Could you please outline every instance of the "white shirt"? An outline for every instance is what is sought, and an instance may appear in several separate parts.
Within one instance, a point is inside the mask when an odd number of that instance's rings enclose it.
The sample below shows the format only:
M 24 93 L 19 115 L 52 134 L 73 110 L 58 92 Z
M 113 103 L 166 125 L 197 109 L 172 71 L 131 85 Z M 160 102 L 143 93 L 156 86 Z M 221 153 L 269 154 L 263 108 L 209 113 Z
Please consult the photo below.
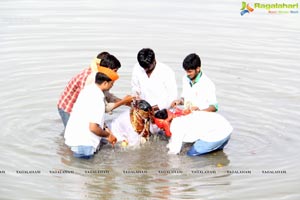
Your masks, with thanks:
M 74 105 L 73 109 L 66 127 L 65 133 L 64 138 L 65 136 L 65 144 L 71 147 L 74 146 L 92 146 L 96 149 L 99 143 L 101 138 L 90 131 L 89 127 L 89 123 L 94 123 L 99 124 L 103 129 L 105 108 L 104 103 L 104 95 L 101 89 L 95 84 L 92 84 L 85 87 L 80 93 L 77 100 Z
M 191 87 L 190 84 L 190 79 L 185 75 L 182 80 L 182 93 L 181 97 L 185 98 L 184 99 L 184 103 L 186 109 L 190 106 L 196 106 L 200 109 L 205 109 L 209 107 L 211 105 L 216 105 L 217 103 L 215 91 L 215 86 L 213 82 L 202 72 L 202 74 L 198 82 Z
M 224 139 L 232 133 L 233 129 L 229 122 L 225 118 L 219 114 L 214 112 L 198 111 L 193 111 L 191 114 L 179 117 L 173 119 L 171 123 L 170 130 L 172 134 L 168 145 L 170 152 L 177 154 L 181 151 L 182 142 L 190 142 L 188 143 L 194 142 L 200 139 L 207 142 L 216 142 Z
M 130 121 L 130 110 L 128 109 L 123 112 L 108 125 L 110 129 L 114 135 L 117 139 L 117 141 L 121 141 L 125 140 L 127 141 L 129 146 L 135 146 L 140 144 L 141 136 L 134 130 Z
M 134 95 L 139 94 L 140 98 L 146 100 L 151 106 L 158 105 L 159 109 L 169 108 L 173 100 L 177 98 L 177 87 L 175 75 L 174 71 L 168 66 L 162 63 L 157 62 L 155 68 L 149 78 L 148 76 L 143 68 L 137 63 L 133 68 L 131 84 L 132 86 L 132 94 Z
M 95 77 L 98 71 L 97 64 L 98 63 L 96 63 L 98 59 L 95 58 L 95 60 L 94 58 L 90 65 L 90 67 L 92 71 L 91 73 L 87 78 L 85 82 L 85 86 L 92 84 L 96 83 L 95 82 Z
M 91 84 L 94 84 L 95 83 L 95 79 L 97 72 L 96 70 L 96 72 L 92 71 L 91 73 L 87 78 L 85 82 L 85 86 L 87 86 Z

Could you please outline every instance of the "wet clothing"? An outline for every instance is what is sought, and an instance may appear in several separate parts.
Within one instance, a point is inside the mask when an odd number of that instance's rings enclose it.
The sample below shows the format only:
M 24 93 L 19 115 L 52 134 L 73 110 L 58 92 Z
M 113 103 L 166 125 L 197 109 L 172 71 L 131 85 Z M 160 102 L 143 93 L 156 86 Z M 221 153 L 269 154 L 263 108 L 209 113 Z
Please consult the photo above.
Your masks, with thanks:
M 230 138 L 230 135 L 228 136 L 222 140 L 221 140 L 214 142 L 207 142 L 200 139 L 195 142 L 192 147 L 188 150 L 187 155 L 192 156 L 197 156 L 209 153 L 214 151 L 221 150 L 226 146 Z
M 73 151 L 73 156 L 79 158 L 86 158 L 86 159 L 90 158 L 94 155 L 95 151 L 94 147 L 92 146 L 73 146 L 75 147 L 71 147 L 72 153 Z
M 112 121 L 112 122 L 109 126 L 112 131 L 117 138 L 118 141 L 126 141 L 129 146 L 135 146 L 145 142 L 150 134 L 150 124 L 152 112 L 152 107 L 147 101 L 143 100 L 138 100 L 133 103 L 131 109 L 125 111 Z
M 220 141 L 222 141 L 230 135 L 233 129 L 229 122 L 225 118 L 219 114 L 214 112 L 198 111 L 193 111 L 192 113 L 184 116 L 174 118 L 171 123 L 170 130 L 172 134 L 168 146 L 170 154 L 176 154 L 180 152 L 183 142 L 191 143 L 196 142 L 194 147 L 200 151 L 198 152 L 205 152 L 201 150 L 201 145 L 197 146 L 197 141 L 199 140 L 209 143 L 215 143 L 216 146 L 218 146 Z
M 63 124 L 65 128 L 70 117 L 70 113 L 66 112 L 62 109 L 58 108 L 58 111 L 63 123 Z
M 65 144 L 74 149 L 73 147 L 84 146 L 88 146 L 93 147 L 93 152 L 95 152 L 100 142 L 101 137 L 97 136 L 97 135 L 90 131 L 89 126 L 90 123 L 95 123 L 99 125 L 99 126 L 103 128 L 104 122 L 105 105 L 104 102 L 104 95 L 102 91 L 96 84 L 92 84 L 87 86 L 81 91 L 75 104 L 74 105 L 72 113 L 66 127 L 65 133 L 64 138 L 65 136 Z
M 109 128 L 117 139 L 117 141 L 121 141 L 125 140 L 127 141 L 129 146 L 135 146 L 140 144 L 141 137 L 134 129 L 131 123 L 130 118 L 130 110 L 128 109 L 123 112 L 109 124 L 108 125 Z

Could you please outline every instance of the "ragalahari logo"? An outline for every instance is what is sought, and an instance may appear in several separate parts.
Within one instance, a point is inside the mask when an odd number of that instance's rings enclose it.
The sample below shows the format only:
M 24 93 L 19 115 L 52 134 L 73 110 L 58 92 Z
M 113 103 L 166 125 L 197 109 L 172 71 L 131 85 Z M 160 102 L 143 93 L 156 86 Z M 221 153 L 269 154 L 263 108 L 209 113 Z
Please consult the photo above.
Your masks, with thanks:
M 242 16 L 247 13 L 253 12 L 254 10 L 254 9 L 250 7 L 250 5 L 245 2 L 242 2 L 242 8 L 240 10 L 242 11 L 240 12 L 241 16 Z

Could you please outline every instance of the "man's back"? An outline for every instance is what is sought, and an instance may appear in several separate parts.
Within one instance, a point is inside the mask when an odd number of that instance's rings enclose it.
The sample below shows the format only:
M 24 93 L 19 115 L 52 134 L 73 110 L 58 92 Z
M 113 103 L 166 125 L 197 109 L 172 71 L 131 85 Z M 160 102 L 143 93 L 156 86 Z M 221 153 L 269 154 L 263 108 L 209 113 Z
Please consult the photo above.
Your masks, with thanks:
M 65 133 L 66 144 L 70 146 L 87 145 L 98 145 L 97 142 L 99 143 L 99 137 L 92 133 L 89 129 L 89 123 L 91 122 L 99 124 L 103 128 L 104 118 L 104 110 L 105 108 L 103 99 L 104 97 L 103 92 L 98 88 L 96 84 L 94 84 L 85 87 L 80 93 L 76 102 L 73 108 L 73 110 L 66 128 Z

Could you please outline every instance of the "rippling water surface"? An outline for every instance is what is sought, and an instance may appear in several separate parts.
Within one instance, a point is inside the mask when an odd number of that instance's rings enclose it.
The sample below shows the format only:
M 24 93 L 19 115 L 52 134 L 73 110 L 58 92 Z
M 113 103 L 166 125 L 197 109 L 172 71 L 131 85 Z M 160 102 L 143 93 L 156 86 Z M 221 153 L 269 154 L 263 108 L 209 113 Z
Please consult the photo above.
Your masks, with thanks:
M 1 122 L 0 131 L 0 199 L 299 199 L 299 148 L 300 88 L 299 56 L 300 36 L 299 14 L 272 15 L 257 9 L 252 13 L 240 16 L 241 2 L 216 0 L 206 3 L 194 0 L 188 1 L 102 0 L 103 1 L 35 0 L 28 1 L 4 0 L 0 2 L 0 118 Z M 136 54 L 142 47 L 150 47 L 154 49 L 158 60 L 171 66 L 175 70 L 180 91 L 181 76 L 184 72 L 181 66 L 183 58 L 193 51 L 201 56 L 203 69 L 216 84 L 220 111 L 233 125 L 234 131 L 231 141 L 223 151 L 199 157 L 191 158 L 184 154 L 177 156 L 169 156 L 165 147 L 167 141 L 153 140 L 142 148 L 134 150 L 112 149 L 107 146 L 91 160 L 81 160 L 73 158 L 64 143 L 62 134 L 63 127 L 56 109 L 56 102 L 69 79 L 89 64 L 93 57 L 102 51 L 108 51 L 117 56 L 123 65 L 120 71 L 121 79 L 117 82 L 112 90 L 117 96 L 123 96 L 130 92 L 130 77 L 133 66 L 136 62 Z M 40 171 L 40 174 L 24 174 L 16 171 Z M 121 112 L 123 108 L 115 112 L 111 118 Z M 63 174 L 49 173 L 63 170 Z M 133 170 L 143 172 L 132 174 Z

